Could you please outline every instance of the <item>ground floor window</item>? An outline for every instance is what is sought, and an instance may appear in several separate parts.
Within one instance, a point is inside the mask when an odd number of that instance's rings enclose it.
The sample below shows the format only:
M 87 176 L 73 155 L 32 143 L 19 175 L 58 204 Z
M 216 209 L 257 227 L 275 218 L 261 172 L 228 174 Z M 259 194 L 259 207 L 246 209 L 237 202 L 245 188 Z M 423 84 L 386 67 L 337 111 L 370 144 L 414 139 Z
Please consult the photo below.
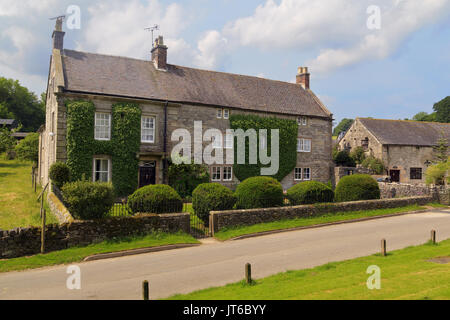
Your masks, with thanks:
M 229 167 L 212 167 L 211 170 L 211 179 L 213 182 L 228 181 L 232 181 L 233 177 L 233 170 L 231 166 L 227 166 Z
M 294 180 L 298 181 L 302 180 L 302 168 L 295 168 L 294 179 Z
M 303 171 L 303 180 L 311 180 L 311 169 L 309 168 L 304 168 Z
M 94 158 L 93 179 L 94 182 L 109 182 L 110 180 L 110 160 L 106 158 Z
M 226 181 L 232 181 L 232 167 L 224 167 L 223 170 L 223 180 Z
M 311 180 L 311 169 L 309 168 L 295 168 L 294 175 L 294 180 L 297 181 L 306 181 Z
M 422 178 L 422 168 L 411 168 L 410 171 L 410 179 L 413 180 L 421 180 Z
M 221 181 L 221 167 L 212 167 L 212 172 L 211 177 L 212 181 Z

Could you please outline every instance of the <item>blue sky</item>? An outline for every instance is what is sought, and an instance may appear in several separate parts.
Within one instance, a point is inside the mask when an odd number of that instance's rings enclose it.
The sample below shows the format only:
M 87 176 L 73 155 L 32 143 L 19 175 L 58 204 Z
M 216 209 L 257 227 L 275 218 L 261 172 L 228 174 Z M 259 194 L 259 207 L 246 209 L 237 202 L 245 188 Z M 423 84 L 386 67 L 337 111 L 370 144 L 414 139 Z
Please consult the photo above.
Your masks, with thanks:
M 343 118 L 367 117 L 399 119 L 408 118 L 421 111 L 431 112 L 433 104 L 450 94 L 450 0 L 244 0 L 171 0 L 92 1 L 58 0 L 0 0 L 0 76 L 17 79 L 24 85 L 39 94 L 45 90 L 51 44 L 51 34 L 55 23 L 47 18 L 64 13 L 70 5 L 78 5 L 81 11 L 81 30 L 71 30 L 66 27 L 65 48 L 148 59 L 151 46 L 150 34 L 142 29 L 157 23 L 162 27 L 157 33 L 163 35 L 169 48 L 169 63 L 220 71 L 251 75 L 290 82 L 294 81 L 298 66 L 309 66 L 311 73 L 311 88 L 334 114 L 337 121 Z M 375 12 L 366 10 L 374 4 L 380 11 L 380 29 L 369 29 L 366 24 Z

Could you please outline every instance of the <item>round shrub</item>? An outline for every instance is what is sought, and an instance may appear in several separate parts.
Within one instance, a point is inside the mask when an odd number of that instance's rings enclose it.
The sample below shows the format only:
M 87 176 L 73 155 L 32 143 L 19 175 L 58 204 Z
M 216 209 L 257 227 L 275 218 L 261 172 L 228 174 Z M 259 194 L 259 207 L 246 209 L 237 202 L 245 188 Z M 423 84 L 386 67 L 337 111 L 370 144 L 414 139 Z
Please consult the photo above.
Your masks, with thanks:
M 294 186 L 287 191 L 287 197 L 292 205 L 311 204 L 329 202 L 333 202 L 334 198 L 334 193 L 332 189 L 328 186 L 322 183 L 314 181 L 306 181 L 298 184 Z
M 210 211 L 219 211 L 228 210 L 232 209 L 236 201 L 232 191 L 226 187 L 220 184 L 216 183 L 206 183 L 198 186 L 193 192 L 193 209 L 196 215 L 208 226 L 209 224 L 209 215 Z
M 115 199 L 113 187 L 110 183 L 101 183 L 86 181 L 76 181 L 78 182 L 66 183 L 62 188 L 63 199 L 67 206 L 69 211 L 75 219 L 87 220 L 100 219 L 108 215 L 111 208 L 114 204 Z
M 245 180 L 237 187 L 235 194 L 237 201 L 236 205 L 238 209 L 266 208 L 282 206 L 284 200 L 283 189 L 280 183 L 275 179 L 268 177 L 253 177 Z
M 128 199 L 128 206 L 134 214 L 139 213 L 177 213 L 182 211 L 183 203 L 179 194 L 171 187 L 167 185 L 149 185 L 135 191 Z
M 380 191 L 379 186 L 376 180 L 369 175 L 357 174 L 354 175 L 346 176 L 341 179 L 338 184 L 335 191 L 335 199 L 337 202 L 354 201 L 363 200 L 380 199 Z
M 71 174 L 70 169 L 67 164 L 66 164 L 62 162 L 55 162 L 50 168 L 49 172 L 49 176 L 52 181 L 58 188 L 62 188 L 66 183 L 70 181 L 71 177 Z

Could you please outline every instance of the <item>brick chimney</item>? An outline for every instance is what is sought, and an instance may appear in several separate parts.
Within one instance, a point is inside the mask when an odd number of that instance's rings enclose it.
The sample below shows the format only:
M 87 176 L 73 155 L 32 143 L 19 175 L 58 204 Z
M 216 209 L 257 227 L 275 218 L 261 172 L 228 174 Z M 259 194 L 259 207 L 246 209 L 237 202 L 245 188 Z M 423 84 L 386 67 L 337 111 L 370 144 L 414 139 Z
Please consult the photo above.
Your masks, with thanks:
M 52 36 L 53 42 L 53 49 L 63 50 L 64 44 L 64 38 L 65 32 L 62 31 L 63 17 L 58 17 L 56 20 L 55 30 L 54 31 Z
M 296 77 L 296 83 L 301 85 L 304 89 L 309 89 L 310 87 L 310 74 L 307 67 L 299 67 L 298 69 L 298 73 Z
M 167 53 L 168 47 L 164 45 L 163 38 L 162 36 L 159 36 L 155 41 L 154 47 L 151 52 L 152 54 L 152 60 L 155 65 L 156 68 L 162 70 L 167 70 Z

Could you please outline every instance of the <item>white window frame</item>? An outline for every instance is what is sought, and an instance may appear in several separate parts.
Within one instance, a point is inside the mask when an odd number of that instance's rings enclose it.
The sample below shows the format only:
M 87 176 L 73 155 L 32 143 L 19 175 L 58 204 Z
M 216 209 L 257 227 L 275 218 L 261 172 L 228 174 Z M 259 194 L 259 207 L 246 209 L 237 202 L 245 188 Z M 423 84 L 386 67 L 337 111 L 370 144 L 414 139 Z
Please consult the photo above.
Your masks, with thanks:
M 294 171 L 294 180 L 297 181 L 302 181 L 303 179 L 303 169 L 301 168 L 295 168 Z M 298 172 L 299 171 L 300 178 L 297 178 Z
M 107 157 L 102 157 L 98 156 L 93 158 L 93 176 L 92 178 L 93 182 L 110 182 L 111 180 L 111 159 Z M 108 166 L 107 171 L 97 171 L 96 164 L 97 161 L 107 161 Z M 96 180 L 96 173 L 107 173 L 107 181 Z
M 223 119 L 229 119 L 230 115 L 230 110 L 228 109 L 223 109 Z
M 297 152 L 310 153 L 312 148 L 312 140 L 310 139 L 298 138 L 297 143 Z
M 142 116 L 141 119 L 141 143 L 155 143 L 156 125 L 156 117 L 152 116 Z M 144 127 L 144 121 L 148 119 L 152 119 L 153 121 L 153 128 L 148 128 Z M 148 140 L 144 139 L 144 135 L 146 138 L 148 135 L 149 134 L 144 134 L 145 131 L 152 131 L 153 140 Z
M 302 180 L 307 181 L 311 181 L 312 179 L 311 168 L 303 168 L 302 176 Z M 306 174 L 306 170 L 308 170 L 308 174 Z M 308 178 L 305 177 L 308 176 Z
M 213 149 L 222 149 L 223 147 L 223 141 L 220 139 L 216 140 L 216 136 L 212 136 L 212 145 Z M 222 138 L 223 140 L 223 137 Z
M 111 139 L 111 114 L 107 113 L 97 112 L 95 114 L 94 132 L 94 136 L 95 140 L 102 141 L 110 141 Z M 106 138 L 99 137 L 97 134 L 97 128 L 107 128 L 107 131 L 108 137 Z M 97 122 L 99 120 L 106 120 L 108 121 L 108 125 L 98 125 Z M 107 119 L 98 119 L 97 117 L 101 115 L 102 116 L 107 116 Z
M 234 143 L 234 135 L 232 134 L 226 134 L 225 137 L 225 141 L 224 148 L 227 149 L 233 149 Z
M 222 179 L 222 167 L 214 166 L 212 167 L 211 168 L 211 181 L 216 182 L 220 182 Z M 217 174 L 217 168 L 218 170 L 219 178 L 214 178 L 214 175 Z M 216 169 L 216 173 L 215 171 Z
M 222 119 L 223 117 L 223 109 L 218 109 L 217 112 L 217 116 L 216 114 L 217 118 L 218 119 Z
M 305 126 L 309 125 L 308 124 L 308 118 L 304 116 L 301 116 L 297 118 L 297 121 L 298 125 Z
M 233 179 L 233 167 L 229 166 L 225 167 L 223 167 L 222 178 L 223 176 L 223 181 L 232 181 Z M 230 178 L 225 178 L 226 176 L 226 172 L 225 174 L 226 168 L 228 171 L 228 169 L 230 170 L 229 175 L 230 173 Z

